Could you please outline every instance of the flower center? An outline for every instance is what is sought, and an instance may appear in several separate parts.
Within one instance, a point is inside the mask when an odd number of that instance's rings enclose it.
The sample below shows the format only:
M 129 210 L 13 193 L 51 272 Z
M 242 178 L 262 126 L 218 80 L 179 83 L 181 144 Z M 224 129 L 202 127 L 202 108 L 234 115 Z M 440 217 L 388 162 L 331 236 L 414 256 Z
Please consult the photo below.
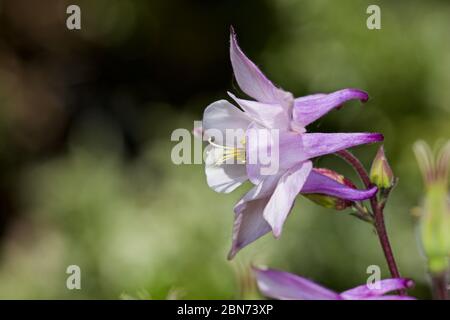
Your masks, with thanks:
M 217 167 L 225 163 L 236 164 L 246 164 L 246 160 L 245 137 L 240 141 L 242 146 L 243 147 L 234 147 L 221 145 L 216 143 L 210 138 L 208 140 L 209 144 L 215 147 L 218 152 L 216 159 L 214 163 Z

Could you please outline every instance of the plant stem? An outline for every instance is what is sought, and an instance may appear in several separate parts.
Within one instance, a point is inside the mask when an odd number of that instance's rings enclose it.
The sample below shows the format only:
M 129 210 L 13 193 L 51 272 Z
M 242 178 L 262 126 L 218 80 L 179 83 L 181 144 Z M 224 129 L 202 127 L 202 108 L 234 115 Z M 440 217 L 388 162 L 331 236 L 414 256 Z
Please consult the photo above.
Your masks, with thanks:
M 445 272 L 440 274 L 434 275 L 431 276 L 432 282 L 432 284 L 433 298 L 439 300 L 448 300 L 450 299 L 448 289 L 447 279 L 447 275 Z
M 376 194 L 370 200 L 375 222 L 374 224 L 388 266 L 392 277 L 395 278 L 399 278 L 400 276 L 388 236 L 385 224 L 383 211 L 384 207 L 384 203 L 379 203 Z M 366 188 L 369 188 L 373 186 L 368 175 L 366 170 L 358 158 L 357 158 L 347 150 L 343 150 L 336 153 L 339 156 L 352 166 L 359 176 Z M 400 294 L 406 294 L 406 290 L 401 290 Z

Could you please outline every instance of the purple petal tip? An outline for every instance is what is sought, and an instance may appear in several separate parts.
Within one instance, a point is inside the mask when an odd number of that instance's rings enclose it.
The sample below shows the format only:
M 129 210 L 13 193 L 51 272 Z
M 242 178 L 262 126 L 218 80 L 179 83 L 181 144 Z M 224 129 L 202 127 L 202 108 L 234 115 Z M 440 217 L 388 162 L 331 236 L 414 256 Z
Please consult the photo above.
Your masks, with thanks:
M 234 28 L 231 24 L 230 27 L 230 42 L 235 43 L 237 42 L 235 29 Z
M 373 197 L 378 191 L 378 188 L 375 186 L 372 187 L 372 188 L 368 190 L 368 192 L 369 198 Z
M 355 98 L 359 99 L 360 101 L 364 103 L 368 101 L 369 100 L 369 96 L 368 93 L 362 90 L 356 89 L 350 89 L 352 93 L 353 93 Z
M 235 256 L 238 250 L 237 248 L 233 246 L 230 250 L 227 256 L 227 260 L 232 260 Z
M 380 133 L 374 133 L 370 135 L 369 138 L 371 142 L 377 142 L 384 141 L 384 135 Z
M 373 188 L 368 189 L 364 192 L 359 192 L 361 193 L 354 197 L 356 199 L 352 199 L 355 201 L 358 200 L 358 201 L 362 200 L 366 200 L 372 198 L 378 191 L 378 187 L 376 186 L 371 187 Z
M 275 239 L 279 239 L 281 235 L 281 229 L 279 228 L 274 228 L 272 231 L 273 235 Z
M 415 286 L 415 284 L 413 280 L 409 279 L 404 279 L 405 283 L 405 288 L 411 288 Z

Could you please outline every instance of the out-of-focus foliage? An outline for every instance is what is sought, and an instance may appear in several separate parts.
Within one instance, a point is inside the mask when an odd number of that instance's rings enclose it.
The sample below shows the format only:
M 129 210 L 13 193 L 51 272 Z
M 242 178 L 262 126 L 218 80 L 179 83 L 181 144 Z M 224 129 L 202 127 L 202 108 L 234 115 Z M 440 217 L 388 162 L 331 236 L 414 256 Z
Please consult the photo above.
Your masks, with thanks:
M 350 87 L 366 89 L 372 98 L 364 105 L 351 103 L 312 125 L 311 131 L 377 131 L 385 134 L 385 152 L 399 182 L 386 209 L 387 226 L 402 274 L 415 280 L 418 286 L 410 294 L 429 298 L 424 261 L 416 244 L 416 219 L 409 213 L 422 197 L 420 174 L 411 150 L 412 143 L 420 138 L 430 142 L 450 136 L 450 41 L 450 3 L 446 1 L 375 1 L 381 8 L 382 30 L 368 30 L 366 9 L 373 1 L 290 0 L 266 1 L 77 1 L 82 11 L 82 31 L 68 31 L 65 26 L 67 2 L 52 0 L 38 1 L 0 1 L 0 298 L 117 298 L 121 297 L 165 298 L 178 291 L 183 298 L 221 298 L 256 297 L 246 267 L 251 263 L 262 263 L 308 277 L 338 291 L 365 282 L 367 266 L 377 264 L 389 276 L 377 239 L 369 226 L 347 214 L 319 207 L 304 198 L 299 198 L 280 240 L 275 240 L 269 235 L 242 251 L 232 263 L 225 258 L 230 244 L 234 204 L 248 186 L 228 195 L 216 194 L 206 186 L 202 165 L 175 166 L 170 160 L 172 129 L 184 127 L 192 130 L 192 121 L 201 119 L 202 110 L 212 101 L 225 98 L 227 90 L 236 91 L 228 58 L 228 27 L 233 23 L 243 49 L 275 82 L 298 96 Z M 80 265 L 82 273 L 81 290 L 66 289 L 66 267 L 72 264 Z M 337 158 L 329 157 L 316 161 L 318 166 L 331 168 L 357 181 L 351 170 Z M 358 148 L 355 152 L 369 167 L 377 146 Z

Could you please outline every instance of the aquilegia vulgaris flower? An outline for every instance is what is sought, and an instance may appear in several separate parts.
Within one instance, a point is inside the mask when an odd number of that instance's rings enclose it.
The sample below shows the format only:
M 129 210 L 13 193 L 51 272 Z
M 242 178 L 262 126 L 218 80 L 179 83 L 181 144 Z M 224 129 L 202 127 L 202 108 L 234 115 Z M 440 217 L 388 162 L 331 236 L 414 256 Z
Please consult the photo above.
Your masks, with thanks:
M 413 300 L 414 298 L 410 296 L 390 295 L 384 295 L 387 293 L 398 290 L 412 287 L 415 283 L 411 280 L 403 278 L 384 279 L 374 283 L 362 285 L 356 287 L 345 291 L 341 293 L 337 293 L 310 280 L 290 273 L 271 269 L 253 268 L 255 274 L 258 287 L 262 294 L 267 297 L 282 300 Z
M 328 94 L 317 94 L 295 99 L 292 94 L 276 87 L 242 51 L 239 47 L 233 30 L 231 30 L 230 41 L 230 57 L 235 77 L 242 91 L 255 100 L 245 100 L 228 93 L 237 104 L 239 108 L 225 100 L 216 101 L 208 106 L 204 112 L 203 121 L 203 129 L 210 142 L 206 149 L 206 164 L 205 168 L 208 185 L 217 192 L 231 192 L 247 180 L 255 185 L 236 205 L 232 245 L 229 255 L 230 259 L 242 248 L 270 231 L 278 238 L 281 234 L 283 225 L 299 193 L 324 194 L 352 201 L 368 199 L 376 193 L 376 187 L 366 190 L 358 190 L 337 182 L 313 169 L 310 159 L 332 153 L 358 145 L 382 141 L 384 137 L 378 133 L 307 133 L 305 127 L 325 114 L 348 100 L 358 99 L 364 102 L 369 98 L 366 92 L 356 89 L 344 89 Z M 267 164 L 252 160 L 250 155 L 261 154 L 260 150 L 266 150 L 269 154 L 278 153 L 276 170 L 268 174 L 263 172 Z M 230 129 L 236 133 L 232 140 L 224 138 Z M 260 133 L 266 133 L 267 139 L 259 139 Z

